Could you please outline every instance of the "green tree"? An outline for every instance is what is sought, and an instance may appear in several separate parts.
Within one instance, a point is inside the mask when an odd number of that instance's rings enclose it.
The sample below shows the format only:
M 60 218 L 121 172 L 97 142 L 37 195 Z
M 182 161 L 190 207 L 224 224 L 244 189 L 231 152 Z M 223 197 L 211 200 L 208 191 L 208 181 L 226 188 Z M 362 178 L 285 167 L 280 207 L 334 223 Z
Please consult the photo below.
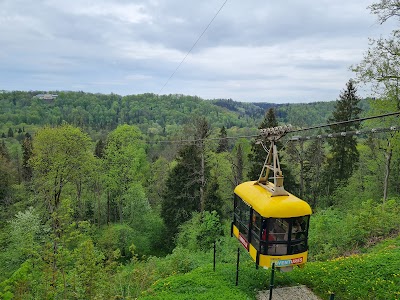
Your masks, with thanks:
M 147 159 L 145 149 L 145 145 L 140 131 L 137 127 L 129 125 L 121 125 L 109 134 L 106 147 L 104 152 L 104 156 L 107 173 L 106 174 L 106 183 L 108 195 L 108 221 L 112 218 L 121 222 L 124 220 L 124 208 L 129 208 L 135 199 L 129 197 L 131 186 L 135 186 L 136 190 L 140 191 L 136 196 L 142 195 L 140 201 L 147 202 L 144 192 L 143 185 L 146 181 L 149 169 L 149 165 Z
M 96 144 L 95 149 L 95 153 L 94 153 L 96 157 L 101 158 L 105 157 L 104 156 L 104 150 L 106 145 L 104 143 L 100 138 Z
M 31 206 L 30 208 L 23 212 L 18 212 L 13 219 L 9 222 L 11 229 L 10 233 L 11 237 L 11 246 L 13 251 L 14 257 L 21 260 L 20 263 L 33 256 L 37 255 L 39 246 L 38 239 L 38 235 L 41 229 L 41 221 L 39 216 Z
M 357 79 L 361 82 L 371 84 L 378 95 L 380 99 L 371 103 L 371 105 L 374 111 L 386 112 L 392 110 L 400 110 L 400 91 L 399 87 L 400 71 L 400 34 L 396 27 L 388 38 L 371 39 L 371 46 L 361 62 L 353 68 L 357 75 Z M 388 198 L 389 187 L 391 171 L 393 164 L 393 151 L 396 147 L 398 135 L 392 133 L 379 147 L 383 152 L 385 159 L 385 166 L 383 188 L 383 197 L 384 201 Z M 371 12 L 377 16 L 381 25 L 391 18 L 399 19 L 400 5 L 399 1 L 391 0 L 382 0 L 369 6 Z
M 33 155 L 29 162 L 33 169 L 34 187 L 37 194 L 47 212 L 47 217 L 50 222 L 52 237 L 51 256 L 49 256 L 51 267 L 51 286 L 56 290 L 57 273 L 59 272 L 58 263 L 59 246 L 63 232 L 65 212 L 61 209 L 63 200 L 62 193 L 69 186 L 73 185 L 76 179 L 85 175 L 86 167 L 83 165 L 93 157 L 90 150 L 90 138 L 79 129 L 68 125 L 64 125 L 56 128 L 45 127 L 37 132 L 33 141 Z
M 186 145 L 178 152 L 177 163 L 170 173 L 167 179 L 165 192 L 163 196 L 163 201 L 161 207 L 161 215 L 166 226 L 167 234 L 170 248 L 173 246 L 174 240 L 173 240 L 178 231 L 179 226 L 191 218 L 192 213 L 195 211 L 200 211 L 200 184 L 197 180 L 193 180 L 193 174 L 195 174 L 201 161 L 198 152 L 199 150 L 197 146 L 193 145 Z
M 206 211 L 202 213 L 197 212 L 193 214 L 192 218 L 180 226 L 180 231 L 178 235 L 177 241 L 177 245 L 188 249 L 194 251 L 198 250 L 207 251 L 211 249 L 214 242 L 220 238 L 223 233 L 223 229 L 221 225 L 219 216 L 216 211 L 210 212 Z
M 219 137 L 219 141 L 217 151 L 217 153 L 225 152 L 228 151 L 229 145 L 228 146 L 227 132 L 224 126 L 223 125 L 220 131 Z
M 265 160 L 267 155 L 266 151 L 264 150 L 262 146 L 253 142 L 252 145 L 251 152 L 249 155 L 249 160 L 251 163 L 251 167 L 248 176 L 251 180 L 257 180 L 260 174 Z M 264 118 L 262 122 L 259 126 L 258 129 L 270 128 L 278 126 L 278 123 L 276 117 L 274 108 L 270 108 L 266 113 Z M 268 145 L 268 140 L 263 140 L 264 145 Z M 277 142 L 277 147 L 279 147 L 278 144 Z
M 80 244 L 74 251 L 75 268 L 74 269 L 75 277 L 73 281 L 75 283 L 74 290 L 76 299 L 93 299 L 98 298 L 95 296 L 101 296 L 99 293 L 99 289 L 105 278 L 105 274 L 102 262 L 104 256 L 96 250 L 91 239 L 87 239 Z
M 327 172 L 329 173 L 328 180 L 330 188 L 335 189 L 341 181 L 346 181 L 352 174 L 355 168 L 359 158 L 359 154 L 357 148 L 357 139 L 353 136 L 347 135 L 345 136 L 328 140 L 328 142 L 331 147 L 331 157 L 328 158 L 328 167 Z M 358 106 L 360 99 L 357 95 L 357 90 L 352 79 L 346 85 L 346 89 L 342 91 L 336 103 L 335 110 L 332 117 L 328 120 L 331 123 L 341 122 L 359 118 L 361 110 Z M 355 122 L 350 123 L 331 125 L 328 132 L 333 133 L 343 132 L 356 130 L 360 128 L 360 123 Z
M 33 149 L 32 146 L 32 141 L 31 137 L 29 133 L 26 133 L 24 139 L 22 143 L 22 171 L 22 176 L 23 180 L 28 181 L 30 181 L 32 177 L 32 168 L 29 163 L 29 159 L 31 158 Z
M 251 148 L 251 152 L 248 157 L 250 164 L 250 168 L 248 176 L 251 180 L 258 180 L 264 163 L 267 156 L 267 152 L 263 149 L 262 145 L 258 144 L 254 141 Z M 294 178 L 291 173 L 289 168 L 281 161 L 281 169 L 285 179 L 285 183 L 284 184 L 286 189 L 293 192 L 297 189 L 297 186 Z M 276 117 L 274 108 L 270 108 L 266 113 L 264 118 L 262 122 L 258 128 L 261 129 L 266 128 L 270 128 L 278 126 L 278 123 Z M 282 143 L 278 141 L 275 143 L 279 151 L 282 147 Z M 268 147 L 269 143 L 266 139 L 262 139 L 262 142 Z M 283 158 L 283 153 L 281 151 L 280 158 Z
M 322 171 L 325 166 L 326 158 L 323 141 L 320 139 L 314 139 L 305 151 L 304 172 L 305 192 L 306 198 L 314 208 L 317 204 L 318 199 L 322 193 L 323 184 L 321 179 Z
M 12 128 L 9 128 L 8 131 L 7 137 L 14 137 L 14 132 Z
M 11 187 L 15 180 L 16 173 L 9 155 L 8 150 L 3 140 L 0 144 L 0 205 L 4 207 L 4 208 L 8 207 L 11 203 Z
M 222 216 L 223 212 L 222 210 L 223 204 L 223 200 L 221 196 L 219 194 L 219 186 L 217 178 L 212 177 L 214 178 L 211 178 L 207 185 L 205 201 L 205 211 L 210 211 L 208 212 L 216 211 L 219 216 Z
M 235 186 L 243 182 L 244 161 L 244 157 L 242 145 L 239 143 L 236 149 L 236 154 L 232 163 L 232 167 L 234 176 L 234 186 Z

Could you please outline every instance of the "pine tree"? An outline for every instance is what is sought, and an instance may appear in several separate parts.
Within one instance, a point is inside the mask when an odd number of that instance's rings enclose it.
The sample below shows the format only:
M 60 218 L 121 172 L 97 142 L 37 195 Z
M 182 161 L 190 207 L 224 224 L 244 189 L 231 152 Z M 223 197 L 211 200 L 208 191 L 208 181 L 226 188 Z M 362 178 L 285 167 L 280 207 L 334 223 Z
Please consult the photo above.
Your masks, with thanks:
M 29 159 L 31 158 L 32 154 L 33 147 L 32 146 L 32 141 L 31 137 L 29 133 L 26 133 L 24 139 L 22 143 L 23 160 L 22 163 L 22 176 L 23 180 L 28 181 L 30 181 L 32 177 L 32 168 L 29 163 Z
M 244 159 L 243 149 L 241 144 L 239 143 L 237 147 L 236 154 L 235 158 L 233 158 L 234 160 L 232 163 L 232 169 L 234 177 L 234 186 L 236 186 L 243 182 Z
M 167 228 L 167 233 L 170 238 L 169 241 L 172 241 L 178 231 L 179 226 L 191 218 L 192 212 L 196 211 L 200 211 L 200 185 L 199 181 L 194 179 L 193 177 L 200 164 L 200 156 L 198 152 L 200 150 L 194 145 L 185 145 L 179 152 L 176 165 L 172 170 L 169 175 L 166 182 L 166 188 L 163 197 L 163 201 L 161 207 L 161 215 Z M 174 246 L 170 244 L 169 246 Z
M 328 142 L 331 147 L 331 152 L 332 156 L 328 161 L 328 172 L 330 175 L 329 186 L 332 188 L 336 188 L 340 181 L 345 181 L 351 176 L 359 159 L 359 154 L 357 148 L 357 140 L 355 136 L 345 136 L 333 139 L 329 139 Z M 357 90 L 352 79 L 350 79 L 346 85 L 346 89 L 342 91 L 336 103 L 332 118 L 328 119 L 330 123 L 350 120 L 359 118 L 361 110 L 358 106 L 360 99 L 356 94 Z M 356 130 L 360 128 L 360 123 L 356 122 L 349 123 L 330 126 L 328 132 L 331 133 L 343 132 Z
M 309 145 L 305 152 L 306 159 L 304 163 L 304 174 L 305 190 L 309 203 L 313 206 L 317 205 L 317 200 L 321 194 L 321 190 L 323 186 L 323 181 L 319 178 L 321 178 L 322 170 L 326 161 L 326 157 L 323 146 L 323 142 L 319 139 L 316 139 Z
M 96 157 L 101 158 L 105 157 L 104 156 L 105 143 L 100 139 L 96 144 L 95 149 L 95 153 L 94 153 Z
M 251 164 L 251 167 L 248 176 L 251 180 L 257 180 L 260 174 L 267 155 L 265 151 L 262 146 L 253 142 L 251 152 L 248 157 Z M 289 168 L 281 161 L 280 163 L 282 172 L 284 177 L 284 184 L 285 188 L 293 193 L 298 189 L 295 179 L 291 173 Z M 279 126 L 276 118 L 275 111 L 272 107 L 267 112 L 265 116 L 263 121 L 258 128 L 260 129 L 265 128 L 269 128 Z M 274 143 L 276 144 L 278 151 L 282 148 L 282 143 L 278 141 Z M 263 140 L 263 143 L 268 147 L 270 143 L 268 140 Z M 280 158 L 282 157 L 282 153 L 280 153 Z
M 249 155 L 249 160 L 251 163 L 251 167 L 249 171 L 248 177 L 252 180 L 257 180 L 261 172 L 264 162 L 266 158 L 267 154 L 261 145 L 257 144 L 254 142 L 252 143 L 251 152 Z M 274 109 L 270 108 L 266 113 L 263 121 L 258 128 L 260 129 L 265 128 L 269 128 L 278 126 L 278 122 L 277 122 Z M 268 146 L 269 142 L 267 140 L 263 140 L 263 143 Z M 278 148 L 280 148 L 280 142 L 276 143 Z
M 205 207 L 205 211 L 210 211 L 208 212 L 216 211 L 221 218 L 222 215 L 222 211 L 223 201 L 220 195 L 218 194 L 219 186 L 217 179 L 218 178 L 212 178 L 210 182 L 208 183 L 206 191 Z
M 223 125 L 220 131 L 219 140 L 218 148 L 217 149 L 217 153 L 220 153 L 228 151 L 229 144 L 228 146 L 227 132 L 224 126 Z
M 14 133 L 12 128 L 9 128 L 8 132 L 7 137 L 14 137 Z

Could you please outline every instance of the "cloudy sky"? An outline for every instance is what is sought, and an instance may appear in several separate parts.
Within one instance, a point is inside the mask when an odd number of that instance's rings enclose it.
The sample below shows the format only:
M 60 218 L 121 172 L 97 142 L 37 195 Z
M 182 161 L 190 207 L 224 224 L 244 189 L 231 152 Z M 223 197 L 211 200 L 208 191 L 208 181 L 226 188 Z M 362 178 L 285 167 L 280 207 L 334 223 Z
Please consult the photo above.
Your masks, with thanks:
M 387 34 L 392 29 L 389 24 L 381 26 L 366 8 L 375 0 L 308 0 L 256 1 L 229 0 L 204 35 L 166 86 L 161 89 L 225 0 L 209 0 L 205 1 L 179 0 L 0 0 L 0 90 L 68 90 L 119 94 L 123 95 L 150 92 L 160 94 L 173 93 L 195 95 L 208 99 L 219 98 L 231 98 L 237 101 L 268 102 L 305 102 L 335 100 L 349 79 L 354 76 L 348 67 L 359 62 L 368 48 L 368 38 Z M 360 95 L 367 95 L 369 90 L 359 87 Z

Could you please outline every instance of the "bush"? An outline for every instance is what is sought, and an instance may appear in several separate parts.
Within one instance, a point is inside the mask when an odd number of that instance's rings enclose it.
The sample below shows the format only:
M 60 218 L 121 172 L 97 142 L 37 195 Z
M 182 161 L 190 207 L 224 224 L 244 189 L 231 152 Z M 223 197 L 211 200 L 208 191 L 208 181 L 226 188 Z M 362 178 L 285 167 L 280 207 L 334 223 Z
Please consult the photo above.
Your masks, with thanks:
M 385 238 L 399 231 L 400 225 L 400 207 L 398 201 L 394 200 L 389 200 L 384 204 L 375 202 L 371 200 L 362 203 L 358 208 L 350 210 L 339 210 L 329 209 L 319 212 L 312 216 L 310 224 L 310 233 L 309 240 L 311 260 L 322 260 L 361 251 L 363 247 L 368 247 Z
M 182 225 L 178 234 L 177 245 L 194 251 L 199 250 L 206 251 L 212 249 L 212 244 L 216 241 L 222 236 L 223 232 L 222 226 L 220 222 L 219 217 L 216 211 L 210 212 L 206 211 L 202 213 L 194 213 L 191 219 Z

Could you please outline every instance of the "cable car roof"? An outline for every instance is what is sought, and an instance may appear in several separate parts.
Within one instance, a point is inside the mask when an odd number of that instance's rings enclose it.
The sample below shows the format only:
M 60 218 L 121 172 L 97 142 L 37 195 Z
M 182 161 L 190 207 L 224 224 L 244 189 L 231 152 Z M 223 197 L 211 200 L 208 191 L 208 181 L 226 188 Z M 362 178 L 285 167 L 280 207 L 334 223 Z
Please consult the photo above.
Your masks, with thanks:
M 263 217 L 284 218 L 296 217 L 308 215 L 312 214 L 311 208 L 308 203 L 289 193 L 289 196 L 276 196 L 272 197 L 270 192 L 261 186 L 257 184 L 257 181 L 248 181 L 250 182 L 245 182 L 239 185 L 235 188 L 234 193 L 251 206 Z

